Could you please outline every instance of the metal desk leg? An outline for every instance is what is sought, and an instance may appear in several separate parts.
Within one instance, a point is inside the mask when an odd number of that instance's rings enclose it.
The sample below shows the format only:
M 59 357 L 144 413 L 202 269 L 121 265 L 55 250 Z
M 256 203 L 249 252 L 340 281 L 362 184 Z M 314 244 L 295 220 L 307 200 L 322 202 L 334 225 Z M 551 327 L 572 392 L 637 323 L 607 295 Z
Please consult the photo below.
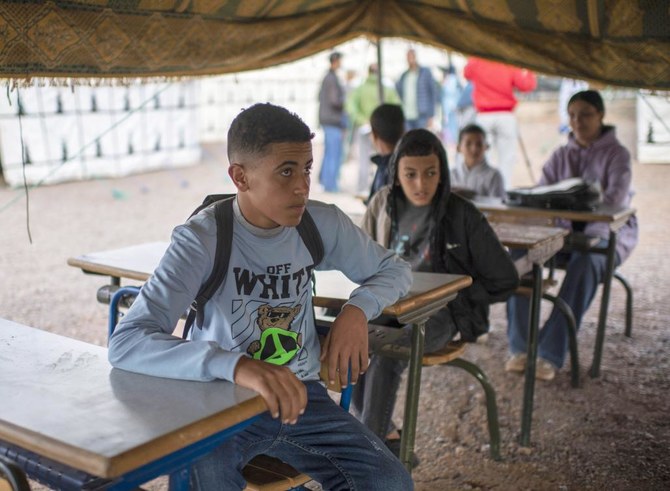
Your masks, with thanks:
M 617 232 L 610 230 L 606 262 L 606 267 L 605 276 L 603 282 L 603 290 L 594 350 L 593 360 L 589 375 L 593 378 L 599 377 L 600 372 L 600 366 L 604 341 L 612 279 L 614 274 L 615 261 L 616 241 Z
M 412 469 L 411 464 L 414 446 L 421 378 L 422 364 L 422 360 L 424 349 L 425 326 L 426 320 L 412 324 L 412 342 L 410 355 L 404 418 L 401 438 L 400 459 L 410 474 Z
M 520 444 L 523 446 L 529 446 L 530 442 L 530 434 L 532 418 L 536 365 L 536 361 L 538 348 L 538 336 L 540 312 L 540 306 L 542 294 L 542 266 L 534 263 L 532 272 L 533 280 L 527 349 L 527 358 L 522 413 Z

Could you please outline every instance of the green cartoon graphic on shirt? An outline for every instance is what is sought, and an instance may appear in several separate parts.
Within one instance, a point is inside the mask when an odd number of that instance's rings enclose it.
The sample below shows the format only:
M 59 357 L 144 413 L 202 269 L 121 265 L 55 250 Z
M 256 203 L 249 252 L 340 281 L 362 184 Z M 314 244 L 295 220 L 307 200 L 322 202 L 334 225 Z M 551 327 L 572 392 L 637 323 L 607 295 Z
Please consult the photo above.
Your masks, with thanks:
M 292 307 L 273 307 L 265 303 L 258 308 L 257 324 L 261 331 L 260 340 L 253 341 L 247 348 L 247 352 L 255 359 L 278 365 L 285 365 L 293 359 L 301 347 L 302 339 L 301 334 L 290 330 L 292 322 L 301 310 L 301 306 Z

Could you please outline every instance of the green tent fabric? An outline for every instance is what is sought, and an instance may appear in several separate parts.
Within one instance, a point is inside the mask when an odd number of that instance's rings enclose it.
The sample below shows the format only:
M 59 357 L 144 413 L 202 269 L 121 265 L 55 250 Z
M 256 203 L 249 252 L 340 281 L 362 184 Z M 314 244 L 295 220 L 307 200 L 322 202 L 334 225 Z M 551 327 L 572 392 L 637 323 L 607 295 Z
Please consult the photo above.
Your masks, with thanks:
M 592 80 L 615 85 L 660 89 L 670 89 L 670 6 L 666 0 L 244 0 L 104 0 L 38 1 L 26 0 L 0 2 L 0 77 L 19 79 L 34 77 L 176 77 L 230 73 L 270 66 L 303 58 L 364 34 L 373 38 L 402 37 L 469 54 L 502 61 L 549 74 Z

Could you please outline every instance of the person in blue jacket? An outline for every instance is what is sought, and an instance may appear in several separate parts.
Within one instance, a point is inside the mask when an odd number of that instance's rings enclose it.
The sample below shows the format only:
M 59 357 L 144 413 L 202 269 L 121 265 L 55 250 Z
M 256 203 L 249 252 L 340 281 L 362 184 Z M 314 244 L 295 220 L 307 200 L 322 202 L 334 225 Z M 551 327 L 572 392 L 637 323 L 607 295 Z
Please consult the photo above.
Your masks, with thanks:
M 415 49 L 410 49 L 407 53 L 408 68 L 396 83 L 396 88 L 402 102 L 402 107 L 405 118 L 406 129 L 429 128 L 433 125 L 433 119 L 438 98 L 438 86 L 429 68 L 418 66 Z

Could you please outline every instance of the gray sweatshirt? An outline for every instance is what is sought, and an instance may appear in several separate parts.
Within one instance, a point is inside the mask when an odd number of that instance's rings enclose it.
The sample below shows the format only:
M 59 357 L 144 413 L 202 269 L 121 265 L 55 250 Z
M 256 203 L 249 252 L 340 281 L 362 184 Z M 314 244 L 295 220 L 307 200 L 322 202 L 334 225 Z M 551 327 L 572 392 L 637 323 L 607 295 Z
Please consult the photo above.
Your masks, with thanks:
M 235 367 L 241 355 L 288 366 L 301 380 L 319 380 L 320 348 L 314 325 L 310 276 L 313 260 L 295 227 L 280 227 L 271 231 L 256 229 L 237 212 L 233 229 L 233 242 L 226 280 L 205 306 L 203 328 L 193 326 L 189 341 L 172 335 L 175 326 L 212 270 L 216 246 L 216 224 L 212 208 L 208 208 L 174 229 L 170 245 L 153 275 L 143 287 L 137 299 L 117 327 L 109 343 L 109 359 L 113 366 L 135 372 L 164 377 L 193 380 L 233 379 Z M 378 316 L 383 309 L 408 292 L 411 284 L 411 270 L 407 263 L 372 240 L 335 206 L 311 200 L 307 205 L 320 233 L 324 246 L 324 258 L 316 270 L 341 270 L 349 279 L 362 286 L 353 291 L 347 303 L 359 307 L 369 320 Z

